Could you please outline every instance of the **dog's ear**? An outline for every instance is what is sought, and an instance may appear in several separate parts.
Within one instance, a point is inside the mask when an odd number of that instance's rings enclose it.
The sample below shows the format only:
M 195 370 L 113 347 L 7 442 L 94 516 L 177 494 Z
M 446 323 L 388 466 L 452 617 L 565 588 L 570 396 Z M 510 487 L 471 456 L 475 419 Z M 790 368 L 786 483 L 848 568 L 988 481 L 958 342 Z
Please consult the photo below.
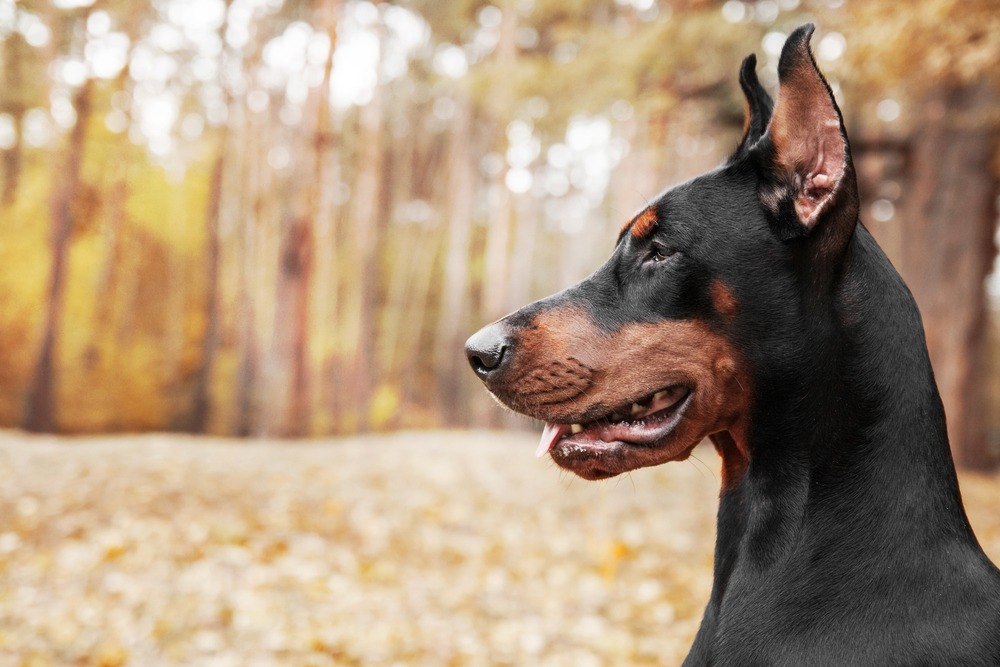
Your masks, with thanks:
M 772 114 L 773 102 L 771 98 L 761 85 L 756 73 L 756 54 L 750 54 L 744 60 L 741 66 L 739 77 L 739 82 L 745 97 L 744 122 L 742 138 L 735 152 L 737 154 L 741 153 L 759 140 L 766 130 Z
M 829 238 L 831 234 L 843 241 L 853 232 L 858 212 L 857 185 L 842 116 L 829 86 L 817 67 L 809 47 L 809 40 L 815 28 L 811 23 L 795 30 L 787 39 L 780 55 L 778 98 L 767 131 L 767 141 L 761 141 L 766 174 L 761 187 L 761 200 L 775 215 L 778 235 L 785 240 L 811 234 L 815 228 L 823 228 L 823 236 Z

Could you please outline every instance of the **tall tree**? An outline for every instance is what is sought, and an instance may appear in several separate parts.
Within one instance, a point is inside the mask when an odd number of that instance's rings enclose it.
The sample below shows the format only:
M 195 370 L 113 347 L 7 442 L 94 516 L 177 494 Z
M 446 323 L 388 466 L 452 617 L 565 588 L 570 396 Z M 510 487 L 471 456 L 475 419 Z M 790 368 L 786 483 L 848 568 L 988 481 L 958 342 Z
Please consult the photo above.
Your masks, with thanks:
M 194 375 L 194 390 L 191 414 L 187 428 L 194 432 L 204 432 L 207 428 L 211 406 L 210 401 L 210 383 L 219 346 L 220 312 L 220 271 L 221 255 L 220 220 L 223 207 L 223 186 L 230 147 L 231 122 L 228 118 L 219 131 L 217 151 L 211 174 L 207 201 L 206 226 L 204 333 L 201 358 Z M 224 69 L 229 59 L 233 57 L 226 45 L 226 37 L 232 0 L 225 0 L 224 18 L 220 25 L 218 34 L 222 47 L 220 54 L 220 70 Z M 234 102 L 230 86 L 223 82 L 223 93 L 227 115 L 232 117 Z
M 343 10 L 341 1 L 337 0 L 319 4 L 315 11 L 316 29 L 326 36 L 329 45 L 318 95 L 317 120 L 312 149 L 315 153 L 314 174 L 312 178 L 318 191 L 315 214 L 315 233 L 314 280 L 316 287 L 312 292 L 313 332 L 321 358 L 325 361 L 333 357 L 336 342 L 332 333 L 336 327 L 334 320 L 339 290 L 335 241 L 338 233 L 338 213 L 335 195 L 341 177 L 339 133 L 332 120 L 330 89 L 337 43 L 337 33 Z M 333 417 L 329 409 L 336 387 L 325 381 L 329 363 L 318 370 L 319 379 L 313 392 L 313 412 L 322 420 L 319 425 L 326 433 L 331 429 Z
M 496 172 L 489 189 L 490 210 L 484 254 L 483 313 L 487 318 L 499 317 L 505 311 L 509 303 L 506 287 L 508 277 L 512 213 L 511 195 L 505 182 L 507 167 L 505 162 Z M 501 16 L 497 46 L 495 52 L 495 71 L 497 79 L 506 80 L 512 76 L 518 57 L 517 35 L 518 25 L 518 3 L 514 0 L 505 0 L 501 5 Z M 493 149 L 495 155 L 505 157 L 508 144 L 506 130 L 513 104 L 512 93 L 508 85 L 500 84 L 491 89 L 491 107 L 497 116 Z
M 456 423 L 463 404 L 464 360 L 460 352 L 466 333 L 470 247 L 473 217 L 473 203 L 475 191 L 475 166 L 472 156 L 472 124 L 470 103 L 463 91 L 457 97 L 455 117 L 452 124 L 448 174 L 450 204 L 441 299 L 436 332 L 435 368 L 437 376 L 437 396 L 447 423 Z
M 384 83 L 381 76 L 376 74 L 371 100 L 360 110 L 358 172 L 353 190 L 349 219 L 354 231 L 353 245 L 355 249 L 358 272 L 352 302 L 356 304 L 357 318 L 353 341 L 354 357 L 347 384 L 354 397 L 352 408 L 356 422 L 362 430 L 370 427 L 369 404 L 375 386 L 376 356 L 376 327 L 378 307 L 379 259 L 377 251 L 380 237 L 386 222 L 380 217 L 385 208 L 381 199 L 385 196 L 382 170 L 384 157 L 383 107 Z M 381 70 L 385 36 L 385 28 L 381 15 L 372 27 L 378 48 L 376 71 Z
M 236 247 L 236 315 L 238 323 L 237 348 L 238 365 L 234 382 L 234 400 L 231 433 L 240 437 L 251 435 L 256 429 L 259 421 L 256 406 L 261 363 L 260 356 L 260 339 L 257 323 L 258 307 L 256 289 L 257 265 L 259 261 L 260 229 L 264 213 L 263 198 L 269 189 L 265 180 L 271 173 L 263 167 L 266 160 L 267 147 L 264 141 L 249 141 L 244 145 L 242 172 L 244 186 L 241 210 L 242 229 L 238 231 Z M 246 109 L 241 106 L 240 111 L 246 128 L 256 136 L 264 133 L 260 127 L 261 119 L 254 117 L 252 126 L 246 119 Z
M 912 176 L 903 199 L 902 217 L 907 228 L 901 236 L 901 271 L 920 307 L 927 335 L 928 348 L 948 418 L 948 430 L 957 464 L 969 468 L 987 469 L 997 464 L 996 455 L 989 450 L 987 390 L 987 299 L 985 281 L 991 271 L 996 253 L 994 238 L 997 216 L 996 204 L 1000 191 L 995 164 L 1000 146 L 1000 124 L 987 110 L 996 109 L 1000 98 L 996 89 L 982 81 L 969 84 L 934 87 L 925 98 L 919 129 L 912 138 L 911 161 Z
M 0 95 L 0 111 L 8 114 L 12 121 L 14 135 L 10 146 L 1 151 L 3 167 L 3 180 L 0 201 L 3 205 L 10 205 L 14 201 L 19 185 L 22 168 L 23 148 L 23 119 L 26 111 L 23 71 L 24 53 L 27 47 L 23 37 L 18 32 L 13 32 L 4 39 L 3 60 L 4 83 Z
M 41 341 L 28 391 L 22 424 L 26 430 L 44 432 L 56 429 L 55 404 L 55 392 L 57 380 L 57 347 L 63 317 L 68 251 L 73 230 L 74 216 L 73 206 L 77 199 L 81 183 L 81 173 L 87 129 L 92 109 L 93 81 L 88 75 L 73 94 L 72 101 L 75 119 L 53 178 L 53 188 L 50 207 L 51 225 L 51 262 Z M 78 27 L 84 26 L 92 8 L 82 12 Z
M 329 83 L 339 11 L 339 2 L 314 0 L 308 12 L 311 23 L 328 38 L 330 47 L 322 67 L 323 75 L 320 84 L 310 88 L 302 110 L 302 119 L 294 137 L 297 160 L 293 168 L 289 201 L 283 215 L 277 277 L 274 324 L 269 375 L 273 397 L 265 411 L 264 430 L 287 436 L 301 436 L 311 433 L 313 417 L 311 389 L 311 350 L 317 346 L 313 290 L 316 256 L 316 232 L 322 208 L 330 110 Z
M 285 221 L 279 252 L 279 264 L 276 290 L 274 338 L 272 344 L 272 354 L 276 357 L 270 390 L 274 396 L 274 407 L 267 411 L 270 418 L 265 417 L 264 427 L 266 433 L 288 436 L 300 436 L 308 434 L 310 430 L 308 404 L 309 375 L 307 364 L 309 321 L 308 303 L 313 265 L 314 245 L 312 219 L 307 215 L 292 215 Z
M 990 450 L 986 352 L 989 307 L 984 283 L 995 258 L 996 203 L 999 190 L 996 163 L 1000 141 L 1000 124 L 995 111 L 1000 103 L 1000 71 L 995 67 L 1000 55 L 1000 15 L 993 0 L 934 0 L 914 4 L 910 12 L 899 13 L 897 3 L 884 0 L 848 5 L 845 25 L 863 27 L 851 33 L 849 61 L 856 96 L 898 94 L 911 113 L 905 128 L 906 157 L 902 177 L 905 191 L 900 200 L 898 244 L 899 256 L 896 261 L 922 312 L 931 360 L 947 414 L 950 440 L 958 466 L 984 469 L 1000 465 L 1000 453 Z

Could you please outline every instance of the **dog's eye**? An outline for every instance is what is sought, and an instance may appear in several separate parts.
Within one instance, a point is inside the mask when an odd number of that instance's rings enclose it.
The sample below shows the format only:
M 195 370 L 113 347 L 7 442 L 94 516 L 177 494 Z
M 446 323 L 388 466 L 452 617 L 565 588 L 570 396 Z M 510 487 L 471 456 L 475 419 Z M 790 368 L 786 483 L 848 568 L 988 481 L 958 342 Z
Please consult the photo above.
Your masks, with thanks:
M 673 248 L 657 244 L 653 244 L 648 255 L 647 260 L 656 263 L 661 263 L 678 252 Z

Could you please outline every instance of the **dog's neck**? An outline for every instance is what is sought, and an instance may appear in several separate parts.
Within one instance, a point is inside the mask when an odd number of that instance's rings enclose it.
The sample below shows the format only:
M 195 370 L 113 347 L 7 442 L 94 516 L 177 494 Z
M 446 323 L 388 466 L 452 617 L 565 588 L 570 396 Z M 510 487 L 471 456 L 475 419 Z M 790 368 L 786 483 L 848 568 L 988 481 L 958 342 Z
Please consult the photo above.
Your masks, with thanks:
M 943 409 L 931 370 L 918 311 L 906 287 L 868 232 L 860 224 L 849 245 L 834 298 L 809 316 L 811 331 L 798 332 L 810 340 L 794 353 L 797 359 L 758 384 L 746 442 L 751 457 L 741 478 L 723 492 L 720 504 L 714 598 L 723 593 L 729 572 L 737 565 L 761 571 L 820 553 L 842 553 L 845 558 L 893 557 L 937 537 L 927 531 L 939 531 L 942 538 L 956 539 L 978 549 L 962 507 L 947 438 Z

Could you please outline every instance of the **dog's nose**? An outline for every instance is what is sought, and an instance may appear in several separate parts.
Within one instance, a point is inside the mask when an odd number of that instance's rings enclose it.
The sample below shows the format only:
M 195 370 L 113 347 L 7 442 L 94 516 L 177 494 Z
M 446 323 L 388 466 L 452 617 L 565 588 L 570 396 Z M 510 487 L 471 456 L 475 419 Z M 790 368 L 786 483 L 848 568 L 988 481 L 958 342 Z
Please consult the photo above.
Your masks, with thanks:
M 504 326 L 500 324 L 494 324 L 483 328 L 468 339 L 465 345 L 465 352 L 470 364 L 475 372 L 483 379 L 496 374 L 502 366 L 511 357 L 509 353 L 511 345 Z

